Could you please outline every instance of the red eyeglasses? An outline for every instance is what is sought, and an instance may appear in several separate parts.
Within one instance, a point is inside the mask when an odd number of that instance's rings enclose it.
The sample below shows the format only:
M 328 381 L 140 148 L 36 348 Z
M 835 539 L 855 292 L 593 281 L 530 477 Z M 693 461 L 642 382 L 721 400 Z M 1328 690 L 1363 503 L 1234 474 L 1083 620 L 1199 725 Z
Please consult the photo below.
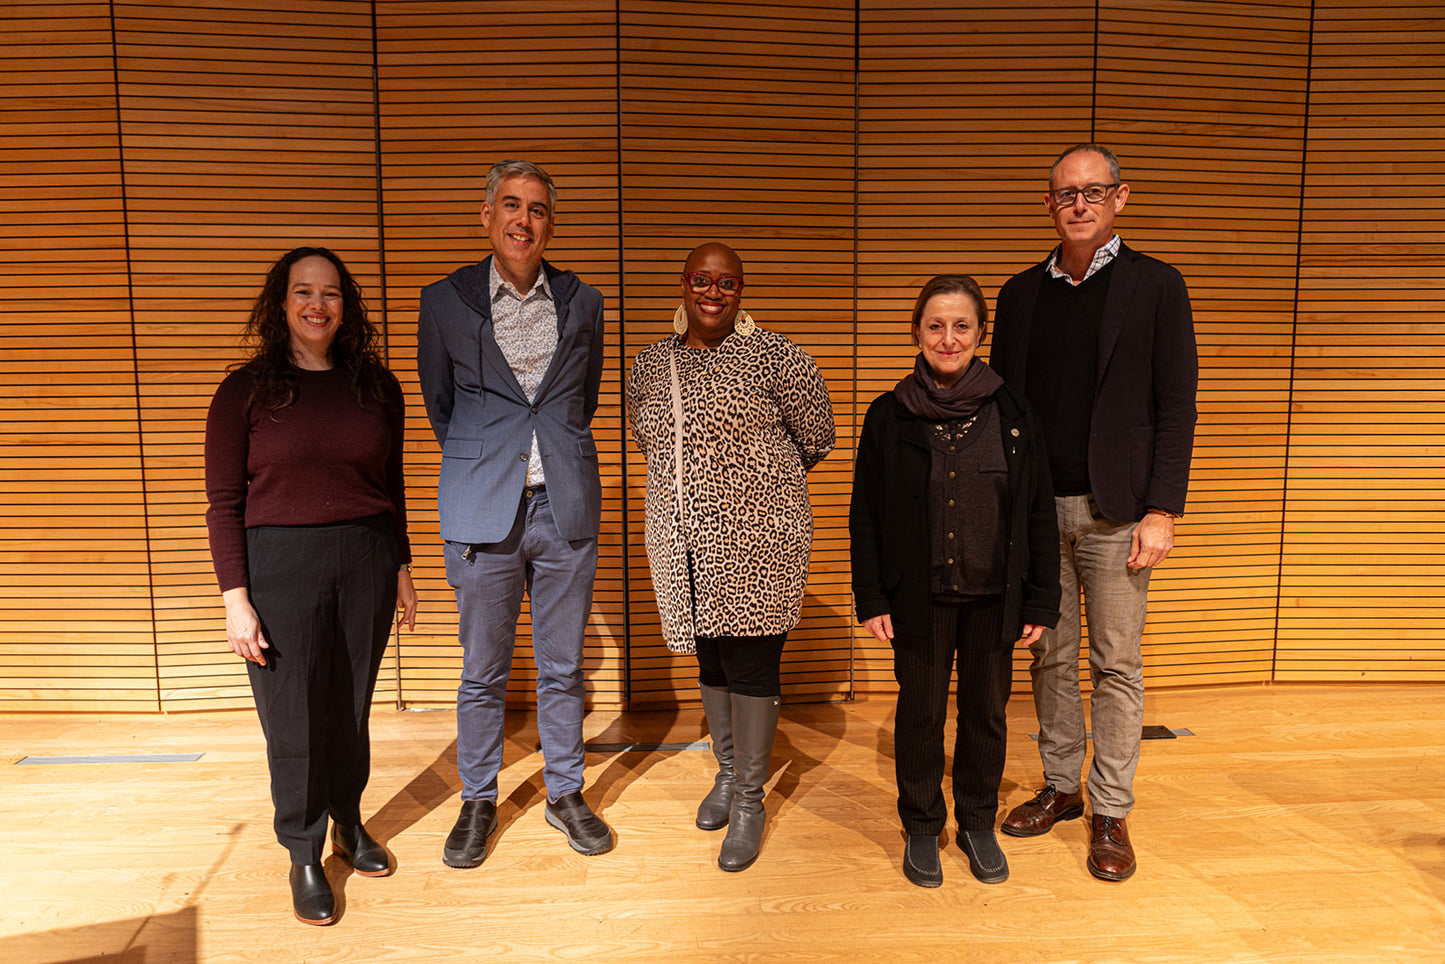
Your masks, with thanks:
M 740 293 L 743 287 L 743 277 L 728 275 L 722 275 L 714 277 L 704 272 L 682 273 L 681 279 L 693 292 L 700 293 L 706 292 L 715 284 L 721 294 L 726 296 Z

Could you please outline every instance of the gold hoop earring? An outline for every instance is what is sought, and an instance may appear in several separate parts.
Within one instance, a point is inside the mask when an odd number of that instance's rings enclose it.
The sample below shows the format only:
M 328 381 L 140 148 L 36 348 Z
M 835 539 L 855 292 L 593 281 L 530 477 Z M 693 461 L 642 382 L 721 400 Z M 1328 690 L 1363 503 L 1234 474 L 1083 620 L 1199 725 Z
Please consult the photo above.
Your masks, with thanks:
M 673 320 L 673 331 L 680 336 L 686 336 L 688 331 L 688 324 L 684 305 L 680 304 L 675 312 Z
M 739 309 L 734 325 L 734 331 L 745 337 L 753 333 L 756 329 L 756 325 L 754 320 L 745 310 Z

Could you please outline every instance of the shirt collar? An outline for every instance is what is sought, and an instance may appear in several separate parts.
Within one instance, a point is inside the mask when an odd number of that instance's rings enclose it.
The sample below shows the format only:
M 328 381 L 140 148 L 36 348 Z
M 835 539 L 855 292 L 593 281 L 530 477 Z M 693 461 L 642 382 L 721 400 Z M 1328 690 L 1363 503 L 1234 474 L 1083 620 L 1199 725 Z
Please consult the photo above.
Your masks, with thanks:
M 1057 267 L 1058 258 L 1061 251 L 1061 247 L 1055 249 L 1051 255 L 1047 265 L 1048 272 L 1052 278 L 1068 281 L 1071 285 L 1081 284 L 1115 258 L 1120 250 L 1121 242 L 1121 237 L 1117 233 L 1112 236 L 1110 240 L 1096 250 L 1090 265 L 1082 280 L 1078 282 L 1074 282 L 1071 276 Z
M 533 285 L 525 295 L 500 275 L 494 259 L 489 267 L 489 289 L 493 296 L 493 300 L 505 295 L 520 301 L 526 301 L 538 295 L 540 290 L 540 296 L 552 300 L 552 295 L 546 277 L 545 267 L 539 267 L 537 278 Z

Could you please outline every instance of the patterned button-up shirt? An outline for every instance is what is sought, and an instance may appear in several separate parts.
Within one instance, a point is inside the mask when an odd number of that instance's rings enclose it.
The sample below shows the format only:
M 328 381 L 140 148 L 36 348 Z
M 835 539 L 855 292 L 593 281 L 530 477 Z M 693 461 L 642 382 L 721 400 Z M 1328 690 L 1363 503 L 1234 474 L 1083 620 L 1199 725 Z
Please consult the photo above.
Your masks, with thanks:
M 492 293 L 492 320 L 494 337 L 528 400 L 533 401 L 558 344 L 558 318 L 555 304 L 543 270 L 539 269 L 536 282 L 525 295 L 502 277 L 493 261 L 490 270 L 489 288 Z M 545 484 L 545 479 L 537 438 L 534 431 L 525 483 L 530 486 Z
M 1057 267 L 1057 262 L 1059 253 L 1058 249 L 1052 254 L 1047 266 L 1049 274 L 1056 279 L 1064 280 L 1075 286 L 1081 284 L 1111 261 L 1117 256 L 1121 243 L 1120 235 L 1116 234 L 1096 251 L 1090 265 L 1083 278 L 1079 281 L 1075 282 L 1071 276 Z

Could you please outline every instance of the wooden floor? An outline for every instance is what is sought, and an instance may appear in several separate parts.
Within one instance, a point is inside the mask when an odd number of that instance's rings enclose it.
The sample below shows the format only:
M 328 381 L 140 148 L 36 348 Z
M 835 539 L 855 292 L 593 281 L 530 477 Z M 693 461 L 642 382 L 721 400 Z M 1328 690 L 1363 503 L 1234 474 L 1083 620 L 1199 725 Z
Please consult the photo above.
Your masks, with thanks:
M 619 834 L 615 852 L 589 859 L 575 854 L 542 818 L 541 762 L 530 717 L 514 713 L 502 778 L 501 825 L 488 862 L 474 871 L 445 868 L 439 853 L 458 806 L 451 713 L 378 710 L 374 716 L 374 772 L 365 802 L 369 827 L 393 852 L 399 872 L 386 879 L 357 878 L 334 856 L 325 862 L 342 910 L 332 928 L 304 927 L 290 916 L 286 856 L 274 842 L 261 737 L 253 715 L 239 712 L 168 716 L 0 716 L 0 750 L 11 764 L 28 755 L 204 753 L 199 762 L 5 766 L 0 777 L 4 872 L 0 876 L 0 961 L 10 964 L 73 961 L 627 961 L 1445 961 L 1445 687 L 1359 684 L 1167 691 L 1149 695 L 1145 722 L 1192 731 L 1193 736 L 1144 743 L 1131 828 L 1141 866 L 1134 879 L 1118 885 L 1088 875 L 1084 821 L 1073 821 L 1038 839 L 1001 838 L 1013 872 L 1004 885 L 979 885 L 950 839 L 942 889 L 922 890 L 904 880 L 892 782 L 891 701 L 785 706 L 767 806 L 772 818 L 761 859 L 746 873 L 724 874 L 714 864 L 720 836 L 693 827 L 694 805 L 710 784 L 711 755 L 701 748 L 588 753 L 588 794 Z M 591 715 L 589 743 L 683 742 L 703 737 L 699 711 Z M 1031 703 L 1013 702 L 1003 807 L 1025 800 L 1038 774 Z

